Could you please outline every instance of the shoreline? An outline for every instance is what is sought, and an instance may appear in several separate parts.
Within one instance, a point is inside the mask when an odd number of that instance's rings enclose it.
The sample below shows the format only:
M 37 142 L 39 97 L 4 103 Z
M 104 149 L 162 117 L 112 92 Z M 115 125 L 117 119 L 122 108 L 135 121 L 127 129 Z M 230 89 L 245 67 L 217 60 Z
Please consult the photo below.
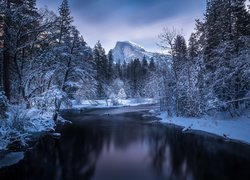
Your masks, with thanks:
M 156 115 L 157 118 L 159 118 L 159 122 L 166 125 L 172 125 L 180 127 L 183 133 L 205 134 L 220 138 L 224 140 L 225 141 L 239 143 L 249 146 L 250 146 L 250 121 L 245 118 L 235 119 L 226 120 L 209 118 L 210 119 L 194 118 L 185 118 L 179 117 L 169 118 L 163 113 L 159 114 L 161 115 Z M 237 124 L 238 126 L 235 125 Z

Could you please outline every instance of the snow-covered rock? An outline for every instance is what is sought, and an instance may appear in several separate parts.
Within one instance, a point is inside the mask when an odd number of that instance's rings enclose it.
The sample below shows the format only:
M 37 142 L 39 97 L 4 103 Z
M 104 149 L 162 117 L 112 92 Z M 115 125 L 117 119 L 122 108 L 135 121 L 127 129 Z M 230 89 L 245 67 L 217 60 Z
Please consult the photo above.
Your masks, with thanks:
M 113 56 L 114 58 L 114 60 L 117 64 L 120 60 L 120 63 L 123 63 L 124 61 L 127 63 L 132 62 L 130 61 L 137 58 L 140 60 L 142 60 L 144 56 L 148 61 L 152 58 L 156 61 L 160 60 L 169 59 L 170 57 L 169 55 L 151 52 L 146 51 L 146 50 L 139 45 L 133 42 L 127 41 L 118 41 L 114 49 L 112 49 Z

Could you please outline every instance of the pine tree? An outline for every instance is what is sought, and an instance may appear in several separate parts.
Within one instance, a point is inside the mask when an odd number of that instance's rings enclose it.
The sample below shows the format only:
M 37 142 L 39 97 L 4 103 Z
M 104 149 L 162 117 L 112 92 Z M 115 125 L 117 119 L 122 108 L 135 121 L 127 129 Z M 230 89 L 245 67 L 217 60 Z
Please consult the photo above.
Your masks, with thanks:
M 94 48 L 93 53 L 95 63 L 96 67 L 96 71 L 97 73 L 96 78 L 98 85 L 97 94 L 99 98 L 104 98 L 105 96 L 105 91 L 104 87 L 107 82 L 108 74 L 108 62 L 107 58 L 105 54 L 105 51 L 100 42 L 101 41 L 98 41 Z
M 197 37 L 195 33 L 192 33 L 189 39 L 188 50 L 188 56 L 191 61 L 195 61 L 193 60 L 198 57 L 199 53 L 199 43 Z
M 152 72 L 156 70 L 156 68 L 155 63 L 153 58 L 151 58 L 150 61 L 149 66 L 149 70 Z
M 59 29 L 59 34 L 58 38 L 59 44 L 66 39 L 63 38 L 67 38 L 68 35 L 69 37 L 71 25 L 73 21 L 73 19 L 70 14 L 70 8 L 69 10 L 68 0 L 63 0 L 62 3 L 59 8 L 59 16 L 57 21 L 58 31 Z
M 184 113 L 183 112 L 184 110 L 183 109 L 186 105 L 186 95 L 184 90 L 183 90 L 185 87 L 185 79 L 186 75 L 185 74 L 187 59 L 187 48 L 185 40 L 183 36 L 179 35 L 177 35 L 174 42 L 173 49 L 173 60 L 172 69 L 174 73 L 175 77 L 176 85 L 176 93 L 175 97 L 176 101 L 176 115 L 179 116 Z
M 142 74 L 143 78 L 145 78 L 148 72 L 148 62 L 145 56 L 144 55 L 142 62 Z
M 113 72 L 114 74 L 113 69 L 113 63 L 114 63 L 112 51 L 109 51 L 108 56 L 108 63 L 107 72 L 108 80 L 110 81 L 112 78 Z
M 206 97 L 208 97 L 207 101 L 214 102 L 214 106 L 216 106 L 218 110 L 228 111 L 232 115 L 237 114 L 240 104 L 245 101 L 238 101 L 246 96 L 249 88 L 249 78 L 242 78 L 249 76 L 246 69 L 249 68 L 249 63 L 245 60 L 247 59 L 249 46 L 246 46 L 249 42 L 250 13 L 245 9 L 245 0 L 233 1 L 227 0 L 225 1 L 211 1 L 206 13 L 204 22 L 197 25 L 198 33 L 201 34 L 202 39 L 201 44 L 204 59 L 205 69 L 205 76 L 207 76 L 207 83 L 213 91 L 207 93 Z

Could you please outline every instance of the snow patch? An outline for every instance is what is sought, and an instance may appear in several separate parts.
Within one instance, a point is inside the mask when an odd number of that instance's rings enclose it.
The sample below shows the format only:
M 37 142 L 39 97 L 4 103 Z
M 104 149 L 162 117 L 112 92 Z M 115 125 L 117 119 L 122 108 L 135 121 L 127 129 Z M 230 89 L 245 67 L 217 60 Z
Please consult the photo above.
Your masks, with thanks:
M 119 99 L 118 97 L 117 102 L 119 103 L 115 105 L 112 103 L 112 99 L 100 100 L 82 100 L 78 105 L 75 100 L 72 104 L 74 109 L 78 109 L 90 107 L 92 108 L 94 107 L 99 108 L 103 108 L 112 107 L 110 108 L 116 107 L 133 106 L 145 105 L 149 104 L 153 104 L 157 103 L 157 100 L 150 98 L 137 98 L 123 99 Z
M 9 166 L 16 164 L 21 161 L 24 157 L 24 152 L 11 152 L 4 156 L 4 158 L 0 160 L 0 169 L 4 167 Z
M 139 45 L 133 42 L 129 41 L 118 41 L 115 46 L 112 50 L 113 55 L 115 64 L 116 63 L 124 63 L 122 62 L 130 63 L 133 59 L 137 59 L 141 60 L 145 57 L 147 61 L 150 61 L 151 58 L 154 58 L 155 61 L 159 61 L 169 59 L 171 59 L 172 58 L 168 55 L 159 53 L 149 52 Z
M 183 127 L 183 132 L 187 132 L 191 130 L 198 130 L 210 133 L 229 139 L 237 140 L 245 143 L 250 144 L 250 121 L 249 117 L 244 117 L 232 119 L 217 119 L 210 117 L 205 117 L 200 119 L 196 118 L 191 118 L 173 117 L 169 117 L 168 118 L 167 113 L 163 112 L 157 117 L 161 118 L 161 122 L 164 123 L 177 125 Z
M 17 142 L 22 146 L 25 146 L 27 141 L 28 141 L 32 133 L 42 132 L 46 131 L 50 131 L 54 130 L 55 123 L 54 122 L 52 118 L 52 112 L 42 111 L 35 108 L 27 109 L 25 109 L 21 106 L 11 106 L 10 110 L 8 113 L 8 118 L 0 121 L 0 150 L 6 150 L 9 144 L 11 144 Z

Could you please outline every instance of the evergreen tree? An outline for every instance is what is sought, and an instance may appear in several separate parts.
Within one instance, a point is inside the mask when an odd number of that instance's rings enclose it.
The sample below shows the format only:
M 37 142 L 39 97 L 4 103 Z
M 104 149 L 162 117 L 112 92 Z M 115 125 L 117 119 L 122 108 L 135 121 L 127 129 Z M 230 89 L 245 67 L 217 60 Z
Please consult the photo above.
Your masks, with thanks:
M 121 72 L 122 70 L 122 80 L 125 81 L 127 76 L 127 63 L 124 61 L 122 65 Z
M 133 96 L 136 97 L 140 96 L 141 85 L 142 81 L 142 67 L 141 63 L 139 59 L 134 59 L 136 60 L 132 61 L 131 70 L 131 79 L 133 92 Z
M 112 51 L 109 51 L 108 56 L 108 65 L 107 72 L 108 80 L 111 80 L 114 72 L 113 71 L 113 63 L 114 63 Z
M 148 62 L 145 56 L 144 55 L 142 62 L 142 74 L 143 78 L 145 78 L 148 72 Z
M 68 35 L 69 37 L 71 27 L 72 25 L 73 19 L 70 14 L 70 8 L 69 10 L 68 0 L 63 0 L 62 3 L 59 8 L 59 16 L 57 22 L 58 29 L 59 33 L 58 40 L 59 44 L 63 41 L 65 41 L 65 37 L 66 39 Z
M 97 95 L 100 98 L 104 98 L 105 96 L 105 91 L 104 87 L 107 82 L 107 77 L 108 77 L 107 73 L 108 69 L 108 62 L 107 58 L 105 54 L 105 51 L 100 42 L 101 41 L 98 41 L 94 48 L 93 53 L 94 59 L 96 66 L 96 70 L 97 74 L 96 79 L 98 84 Z
M 150 61 L 149 65 L 149 69 L 151 72 L 156 70 L 156 68 L 155 63 L 153 58 L 151 58 Z
M 188 56 L 191 61 L 192 61 L 196 58 L 197 58 L 199 54 L 199 49 L 200 51 L 199 47 L 199 43 L 197 37 L 195 33 L 192 33 L 189 39 L 188 50 Z
M 228 0 L 224 1 L 220 1 L 211 1 L 207 9 L 204 22 L 197 25 L 198 32 L 201 36 L 203 41 L 200 41 L 204 54 L 203 54 L 206 71 L 205 69 L 206 82 L 213 91 L 211 92 L 207 91 L 207 101 L 214 102 L 212 108 L 216 107 L 217 109 L 230 112 L 232 116 L 236 115 L 241 103 L 245 102 L 239 99 L 246 98 L 249 87 L 249 78 L 242 78 L 249 76 L 246 69 L 249 68 L 249 63 L 245 60 L 248 56 L 249 46 L 245 45 L 249 43 L 249 37 L 250 15 L 245 6 L 245 0 L 233 1 Z M 211 109 L 211 102 L 209 106 Z
M 186 80 L 186 71 L 187 65 L 186 67 L 187 59 L 187 49 L 186 42 L 183 36 L 179 35 L 177 35 L 174 42 L 173 49 L 173 60 L 172 69 L 174 73 L 176 82 L 176 90 L 175 94 L 176 104 L 176 115 L 179 116 L 183 114 L 184 114 L 184 112 L 183 108 L 185 108 L 187 100 L 186 101 L 187 96 L 185 92 Z

